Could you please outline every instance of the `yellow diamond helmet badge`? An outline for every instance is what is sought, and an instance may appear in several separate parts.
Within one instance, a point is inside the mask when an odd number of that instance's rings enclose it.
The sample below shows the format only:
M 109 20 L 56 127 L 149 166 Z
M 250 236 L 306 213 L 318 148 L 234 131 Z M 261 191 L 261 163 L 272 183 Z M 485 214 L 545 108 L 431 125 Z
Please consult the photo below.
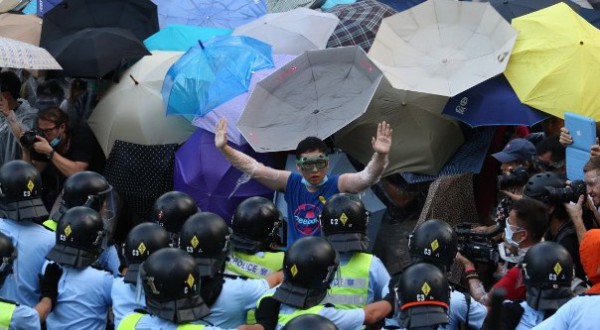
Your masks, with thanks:
M 348 220 L 348 218 L 346 214 L 344 213 L 343 212 L 340 216 L 339 220 L 341 221 L 344 226 Z
M 138 247 L 137 249 L 142 256 L 147 249 L 144 243 L 142 242 L 141 242 Z
M 290 269 L 290 271 L 293 277 L 295 277 L 297 275 L 298 271 L 297 266 L 294 264 Z
M 421 288 L 421 291 L 427 296 L 431 290 L 431 289 L 427 282 L 424 282 L 424 283 Z
M 67 237 L 72 233 L 72 229 L 71 229 L 70 225 L 66 225 L 68 226 L 64 229 L 64 233 Z
M 553 269 L 556 275 L 559 275 L 562 271 L 562 269 L 561 265 L 557 262 L 554 267 Z
M 26 184 L 28 190 L 30 191 L 28 192 L 32 192 L 35 187 L 35 186 L 34 182 L 30 179 L 27 184 L 27 186 Z
M 196 248 L 198 246 L 199 242 L 199 241 L 196 235 L 194 235 L 191 240 L 190 243 L 192 244 L 193 248 Z
M 431 242 L 431 245 L 432 251 L 436 252 L 435 251 L 439 248 L 439 244 L 436 238 L 435 240 Z
M 192 274 L 189 274 L 187 279 L 186 282 L 190 288 L 192 288 L 195 282 L 195 279 Z

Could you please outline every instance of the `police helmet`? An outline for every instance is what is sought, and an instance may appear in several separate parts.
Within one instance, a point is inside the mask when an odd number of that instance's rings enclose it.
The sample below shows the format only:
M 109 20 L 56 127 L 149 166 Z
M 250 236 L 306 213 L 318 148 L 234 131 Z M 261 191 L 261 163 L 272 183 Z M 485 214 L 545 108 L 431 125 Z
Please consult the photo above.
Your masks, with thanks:
M 23 220 L 38 220 L 49 215 L 42 201 L 42 192 L 43 188 L 41 176 L 38 170 L 30 163 L 20 160 L 14 160 L 6 163 L 0 167 L 0 217 L 7 218 L 18 221 Z
M 444 221 L 435 219 L 431 219 L 424 222 L 415 229 L 409 238 L 409 252 L 414 262 L 421 260 L 445 267 L 447 271 L 450 268 L 454 261 L 458 251 L 458 237 L 450 225 Z
M 319 217 L 321 225 L 324 235 L 340 253 L 346 252 L 363 251 L 367 250 L 369 242 L 366 232 L 369 219 L 369 214 L 366 210 L 362 201 L 355 194 L 345 193 L 339 193 L 332 196 L 325 205 Z
M 271 247 L 272 243 L 279 243 L 278 231 L 282 223 L 282 219 L 281 214 L 273 202 L 261 196 L 255 196 L 247 199 L 238 205 L 232 218 L 232 230 L 233 228 L 232 241 L 234 244 L 234 249 L 240 251 L 251 254 L 267 250 Z
M 209 314 L 210 310 L 206 305 L 200 295 L 201 278 L 194 258 L 186 252 L 176 248 L 162 248 L 154 253 L 140 266 L 140 275 L 146 298 L 146 306 L 149 312 L 161 318 L 178 324 L 198 320 Z
M 1 288 L 6 278 L 12 271 L 13 263 L 17 256 L 17 252 L 10 238 L 1 232 L 0 233 L 0 286 Z
M 154 252 L 162 248 L 169 247 L 170 239 L 168 232 L 158 224 L 149 222 L 145 222 L 138 225 L 131 229 L 126 238 L 123 248 L 123 255 L 125 258 L 127 265 L 127 272 L 123 280 L 128 283 L 136 283 L 140 265 L 143 262 Z
M 294 318 L 287 323 L 281 330 L 338 330 L 337 326 L 330 320 L 320 315 L 316 314 L 304 314 Z
M 56 243 L 49 253 L 47 258 L 59 264 L 72 266 L 76 268 L 84 268 L 94 263 L 102 251 L 102 243 L 104 235 L 104 231 L 103 222 L 98 212 L 88 207 L 82 206 L 78 206 L 68 210 L 60 220 L 56 230 Z
M 524 195 L 542 202 L 546 204 L 550 204 L 550 201 L 548 199 L 548 192 L 546 187 L 559 188 L 564 188 L 566 184 L 565 178 L 564 180 L 561 176 L 554 172 L 542 172 L 533 175 L 529 179 L 525 186 L 523 191 Z
M 81 171 L 70 176 L 65 182 L 64 187 L 63 200 L 64 204 L 68 209 L 76 206 L 87 206 L 99 212 L 103 201 L 104 194 L 112 189 L 107 180 L 101 174 L 91 171 Z
M 182 225 L 188 218 L 199 211 L 195 201 L 191 196 L 183 192 L 177 191 L 171 191 L 163 194 L 155 201 L 151 215 L 151 220 L 157 223 L 166 229 L 169 233 L 179 233 Z
M 273 298 L 281 302 L 298 308 L 305 309 L 319 304 L 325 297 L 332 281 L 334 278 L 339 265 L 339 255 L 330 242 L 322 238 L 309 236 L 297 240 L 285 253 L 283 264 L 283 272 L 284 278 L 283 282 L 275 291 Z
M 400 322 L 403 327 L 408 329 L 434 327 L 438 325 L 447 324 L 449 321 L 447 313 L 449 305 L 450 288 L 445 274 L 437 267 L 428 263 L 423 262 L 409 266 L 402 274 L 398 283 L 398 306 L 401 311 L 400 316 Z
M 200 271 L 200 275 L 213 277 L 218 273 L 222 272 L 230 249 L 230 237 L 231 231 L 224 220 L 219 215 L 209 212 L 200 212 L 195 214 L 185 221 L 181 229 L 179 240 L 179 247 L 192 255 L 197 261 Z

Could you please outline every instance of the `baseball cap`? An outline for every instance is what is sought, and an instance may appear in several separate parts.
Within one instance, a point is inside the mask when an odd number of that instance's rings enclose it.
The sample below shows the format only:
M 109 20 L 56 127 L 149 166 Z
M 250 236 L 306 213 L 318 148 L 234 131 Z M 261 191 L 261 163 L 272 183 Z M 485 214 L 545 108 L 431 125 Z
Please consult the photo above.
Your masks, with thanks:
M 533 158 L 536 154 L 536 149 L 534 145 L 529 140 L 522 138 L 517 138 L 508 142 L 502 151 L 490 155 L 502 163 L 506 163 L 515 161 L 520 160 L 529 160 Z

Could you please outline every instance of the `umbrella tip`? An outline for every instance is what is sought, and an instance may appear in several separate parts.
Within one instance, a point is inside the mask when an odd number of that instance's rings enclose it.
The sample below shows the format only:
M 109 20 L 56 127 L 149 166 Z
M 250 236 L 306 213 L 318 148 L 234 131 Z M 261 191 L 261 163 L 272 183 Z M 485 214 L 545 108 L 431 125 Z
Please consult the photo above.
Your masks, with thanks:
M 130 73 L 129 77 L 134 81 L 135 85 L 138 85 L 139 83 Z
M 582 41 L 581 40 L 579 44 L 582 45 L 585 43 Z

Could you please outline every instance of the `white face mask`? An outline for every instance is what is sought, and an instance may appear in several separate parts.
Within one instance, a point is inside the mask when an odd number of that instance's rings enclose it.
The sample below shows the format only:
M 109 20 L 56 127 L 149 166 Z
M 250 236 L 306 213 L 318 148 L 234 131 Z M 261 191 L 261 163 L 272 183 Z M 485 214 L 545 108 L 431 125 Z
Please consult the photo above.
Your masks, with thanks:
M 523 260 L 526 253 L 529 248 L 519 248 L 517 254 L 512 253 L 512 251 L 503 243 L 499 243 L 498 248 L 499 254 L 501 259 L 507 262 L 517 264 L 521 262 Z
M 519 240 L 518 242 L 513 240 L 513 237 L 515 233 L 523 232 L 525 230 L 521 228 L 513 226 L 507 223 L 505 229 L 504 228 L 505 238 L 506 242 L 511 245 L 517 248 L 519 248 L 520 243 L 524 240 L 524 237 Z M 518 230 L 514 230 L 510 227 L 519 228 Z

